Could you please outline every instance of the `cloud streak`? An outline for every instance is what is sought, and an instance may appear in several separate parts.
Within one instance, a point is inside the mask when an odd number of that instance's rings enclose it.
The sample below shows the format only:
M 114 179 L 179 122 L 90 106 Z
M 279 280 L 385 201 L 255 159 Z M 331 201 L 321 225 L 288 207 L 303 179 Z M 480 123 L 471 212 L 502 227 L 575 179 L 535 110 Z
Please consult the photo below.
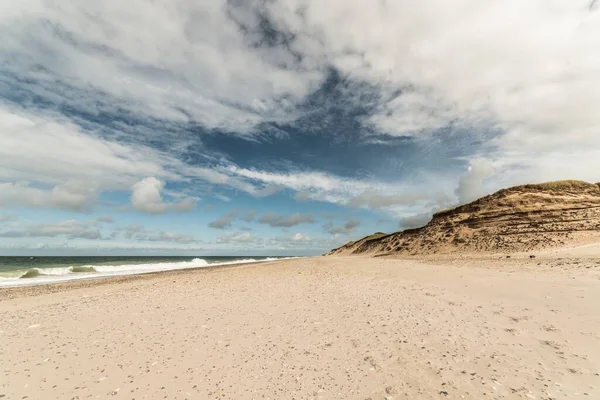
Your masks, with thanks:
M 110 236 L 111 239 L 116 239 L 120 238 L 142 242 L 160 242 L 167 243 L 190 244 L 197 244 L 202 242 L 192 235 L 169 231 L 161 231 L 149 229 L 139 224 L 131 224 L 125 227 L 114 229 Z
M 282 227 L 287 228 L 302 224 L 311 224 L 316 222 L 314 214 L 311 213 L 307 214 L 296 213 L 289 215 L 280 215 L 276 213 L 272 212 L 268 212 L 261 216 L 257 221 L 261 224 L 265 224 L 275 228 Z
M 20 238 L 29 237 L 33 238 L 50 237 L 66 237 L 70 239 L 86 239 L 93 240 L 102 238 L 101 232 L 98 228 L 96 221 L 86 222 L 82 222 L 74 220 L 67 220 L 49 224 L 36 224 L 28 225 L 14 229 L 2 231 L 0 233 L 0 237 L 9 238 Z

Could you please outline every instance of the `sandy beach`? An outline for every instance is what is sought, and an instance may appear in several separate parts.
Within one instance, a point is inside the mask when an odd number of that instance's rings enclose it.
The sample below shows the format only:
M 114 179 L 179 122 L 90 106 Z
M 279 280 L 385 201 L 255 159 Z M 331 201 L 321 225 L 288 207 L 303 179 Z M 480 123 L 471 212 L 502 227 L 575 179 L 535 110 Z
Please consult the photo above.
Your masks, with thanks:
M 498 399 L 527 398 L 531 399 L 600 398 L 600 260 L 589 255 L 543 254 L 532 260 L 527 255 L 448 258 L 401 258 L 321 257 L 233 267 L 173 272 L 34 287 L 0 290 L 0 399 L 84 399 L 91 398 L 158 399 Z

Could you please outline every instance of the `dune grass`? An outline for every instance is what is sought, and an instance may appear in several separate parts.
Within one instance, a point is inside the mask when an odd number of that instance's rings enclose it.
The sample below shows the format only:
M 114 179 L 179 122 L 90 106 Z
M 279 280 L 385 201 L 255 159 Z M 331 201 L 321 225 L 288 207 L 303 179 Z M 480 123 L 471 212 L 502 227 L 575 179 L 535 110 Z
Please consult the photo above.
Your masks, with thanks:
M 388 235 L 388 234 L 381 232 L 377 232 L 364 238 L 363 239 L 363 240 L 368 241 L 374 240 Z
M 587 189 L 592 188 L 596 189 L 599 185 L 592 184 L 584 181 L 574 180 L 562 180 L 560 181 L 553 181 L 544 183 L 536 184 L 530 184 L 522 186 L 522 188 L 544 190 L 557 190 L 580 189 Z

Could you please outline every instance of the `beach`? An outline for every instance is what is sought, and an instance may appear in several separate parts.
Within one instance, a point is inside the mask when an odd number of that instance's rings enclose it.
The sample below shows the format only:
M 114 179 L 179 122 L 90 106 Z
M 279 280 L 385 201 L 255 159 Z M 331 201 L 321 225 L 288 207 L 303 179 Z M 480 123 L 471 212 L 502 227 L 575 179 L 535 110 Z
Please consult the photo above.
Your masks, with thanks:
M 526 254 L 512 256 L 371 258 L 361 257 L 315 257 L 258 264 L 161 272 L 135 276 L 116 277 L 0 290 L 0 399 L 81 399 L 110 398 L 137 399 L 514 399 L 600 399 L 600 259 L 588 254 L 545 254 L 531 258 Z

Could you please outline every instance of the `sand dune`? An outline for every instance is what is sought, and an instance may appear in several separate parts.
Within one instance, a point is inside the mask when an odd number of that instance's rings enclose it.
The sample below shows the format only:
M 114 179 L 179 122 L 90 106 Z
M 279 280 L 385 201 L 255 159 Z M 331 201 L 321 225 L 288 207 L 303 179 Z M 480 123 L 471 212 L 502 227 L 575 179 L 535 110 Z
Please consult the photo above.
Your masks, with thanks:
M 525 185 L 502 190 L 466 205 L 434 214 L 432 221 L 422 228 L 409 230 L 388 235 L 379 233 L 345 245 L 331 251 L 330 255 L 369 254 L 374 255 L 399 253 L 408 254 L 421 254 L 467 252 L 477 253 L 486 252 L 515 252 L 530 251 L 593 242 L 600 242 L 600 185 L 577 181 L 561 181 L 535 185 Z
M 507 259 L 498 257 L 405 259 L 325 257 L 210 270 L 184 271 L 0 291 L 0 370 L 0 394 L 9 399 L 78 399 L 93 398 L 160 399 L 501 399 L 525 398 L 531 399 L 600 398 L 600 261 L 594 257 L 559 258 L 549 253 L 533 260 L 524 255 Z

